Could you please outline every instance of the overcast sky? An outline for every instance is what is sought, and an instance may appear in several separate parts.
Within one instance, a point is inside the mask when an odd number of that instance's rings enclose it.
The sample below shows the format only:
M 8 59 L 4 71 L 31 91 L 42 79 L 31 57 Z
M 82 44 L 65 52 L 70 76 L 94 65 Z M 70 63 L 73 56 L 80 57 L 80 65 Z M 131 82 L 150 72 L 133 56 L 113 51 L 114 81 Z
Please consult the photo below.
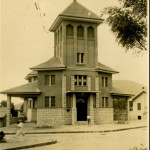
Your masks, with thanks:
M 1 11 L 2 9 L 1 18 L 1 36 L 0 71 L 0 91 L 11 88 L 16 86 L 21 85 L 28 82 L 23 78 L 32 70 L 28 69 L 43 62 L 44 62 L 53 57 L 53 52 L 54 42 L 53 33 L 48 31 L 58 14 L 62 12 L 73 0 L 1 0 Z M 109 27 L 105 24 L 99 26 L 98 31 L 98 57 L 99 61 L 107 65 L 120 72 L 119 74 L 113 76 L 113 79 L 126 80 L 130 80 L 146 85 L 148 84 L 148 55 L 149 54 L 137 57 L 131 53 L 125 53 L 125 50 L 115 42 L 115 37 L 110 31 Z M 76 0 L 80 3 L 98 15 L 100 15 L 100 11 L 105 7 L 114 5 L 119 5 L 117 0 Z M 39 6 L 40 10 L 37 10 L 35 6 L 35 1 L 38 7 Z M 4 98 L 0 95 L 0 100 Z

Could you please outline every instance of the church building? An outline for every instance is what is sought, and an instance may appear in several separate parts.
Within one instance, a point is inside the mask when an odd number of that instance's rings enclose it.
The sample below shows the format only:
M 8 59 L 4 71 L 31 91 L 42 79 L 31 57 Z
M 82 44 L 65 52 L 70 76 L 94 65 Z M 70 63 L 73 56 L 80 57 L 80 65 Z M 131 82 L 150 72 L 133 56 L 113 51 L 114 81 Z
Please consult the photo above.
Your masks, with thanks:
M 9 125 L 11 120 L 10 111 L 10 107 L 11 97 L 22 97 L 24 100 L 24 112 L 28 121 L 32 121 L 37 122 L 37 127 L 50 126 L 67 125 L 87 122 L 87 116 L 90 116 L 91 120 L 91 124 L 96 124 L 111 123 L 115 121 L 115 114 L 114 103 L 118 98 L 124 100 L 125 104 L 124 110 L 126 112 L 124 117 L 127 121 L 128 99 L 131 95 L 130 94 L 112 87 L 112 75 L 119 72 L 99 62 L 98 61 L 98 38 L 97 34 L 99 25 L 104 21 L 100 18 L 75 0 L 61 13 L 60 13 L 51 26 L 49 30 L 54 33 L 54 56 L 47 61 L 31 68 L 32 72 L 26 76 L 27 84 L 0 92 L 3 94 L 7 94 L 7 125 Z

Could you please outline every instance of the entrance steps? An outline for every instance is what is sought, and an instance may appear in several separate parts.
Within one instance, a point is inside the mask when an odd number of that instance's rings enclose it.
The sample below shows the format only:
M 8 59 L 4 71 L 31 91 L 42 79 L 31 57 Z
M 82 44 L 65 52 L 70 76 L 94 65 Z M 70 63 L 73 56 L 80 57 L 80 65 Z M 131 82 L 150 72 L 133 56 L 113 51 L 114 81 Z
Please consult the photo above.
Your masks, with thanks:
M 79 125 L 88 125 L 88 121 L 77 121 L 76 124 Z

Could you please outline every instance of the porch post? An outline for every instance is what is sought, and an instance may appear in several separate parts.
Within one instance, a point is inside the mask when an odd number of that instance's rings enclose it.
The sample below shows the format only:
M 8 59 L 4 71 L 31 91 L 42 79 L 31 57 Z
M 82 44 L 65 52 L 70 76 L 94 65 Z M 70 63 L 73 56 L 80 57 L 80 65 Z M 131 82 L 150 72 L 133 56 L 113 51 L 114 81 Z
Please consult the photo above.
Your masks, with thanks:
M 9 95 L 7 95 L 7 113 L 6 126 L 9 126 L 10 124 L 11 110 L 11 96 Z
M 90 112 L 91 122 L 93 125 L 94 121 L 94 116 L 93 103 L 93 94 L 90 94 Z
M 73 94 L 73 108 L 76 108 L 76 94 Z
M 76 120 L 76 94 L 73 94 L 72 101 L 72 124 L 75 124 Z

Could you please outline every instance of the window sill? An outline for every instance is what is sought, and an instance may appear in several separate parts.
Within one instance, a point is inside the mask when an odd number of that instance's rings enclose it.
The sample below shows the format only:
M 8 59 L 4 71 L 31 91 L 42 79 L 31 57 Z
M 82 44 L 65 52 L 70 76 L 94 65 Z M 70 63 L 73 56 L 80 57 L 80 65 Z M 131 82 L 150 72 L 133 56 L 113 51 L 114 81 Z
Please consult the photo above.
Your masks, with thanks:
M 94 38 L 88 38 L 89 41 L 94 41 L 96 39 Z
M 67 39 L 73 39 L 73 36 L 66 36 Z
M 78 40 L 84 40 L 84 37 L 77 37 Z

